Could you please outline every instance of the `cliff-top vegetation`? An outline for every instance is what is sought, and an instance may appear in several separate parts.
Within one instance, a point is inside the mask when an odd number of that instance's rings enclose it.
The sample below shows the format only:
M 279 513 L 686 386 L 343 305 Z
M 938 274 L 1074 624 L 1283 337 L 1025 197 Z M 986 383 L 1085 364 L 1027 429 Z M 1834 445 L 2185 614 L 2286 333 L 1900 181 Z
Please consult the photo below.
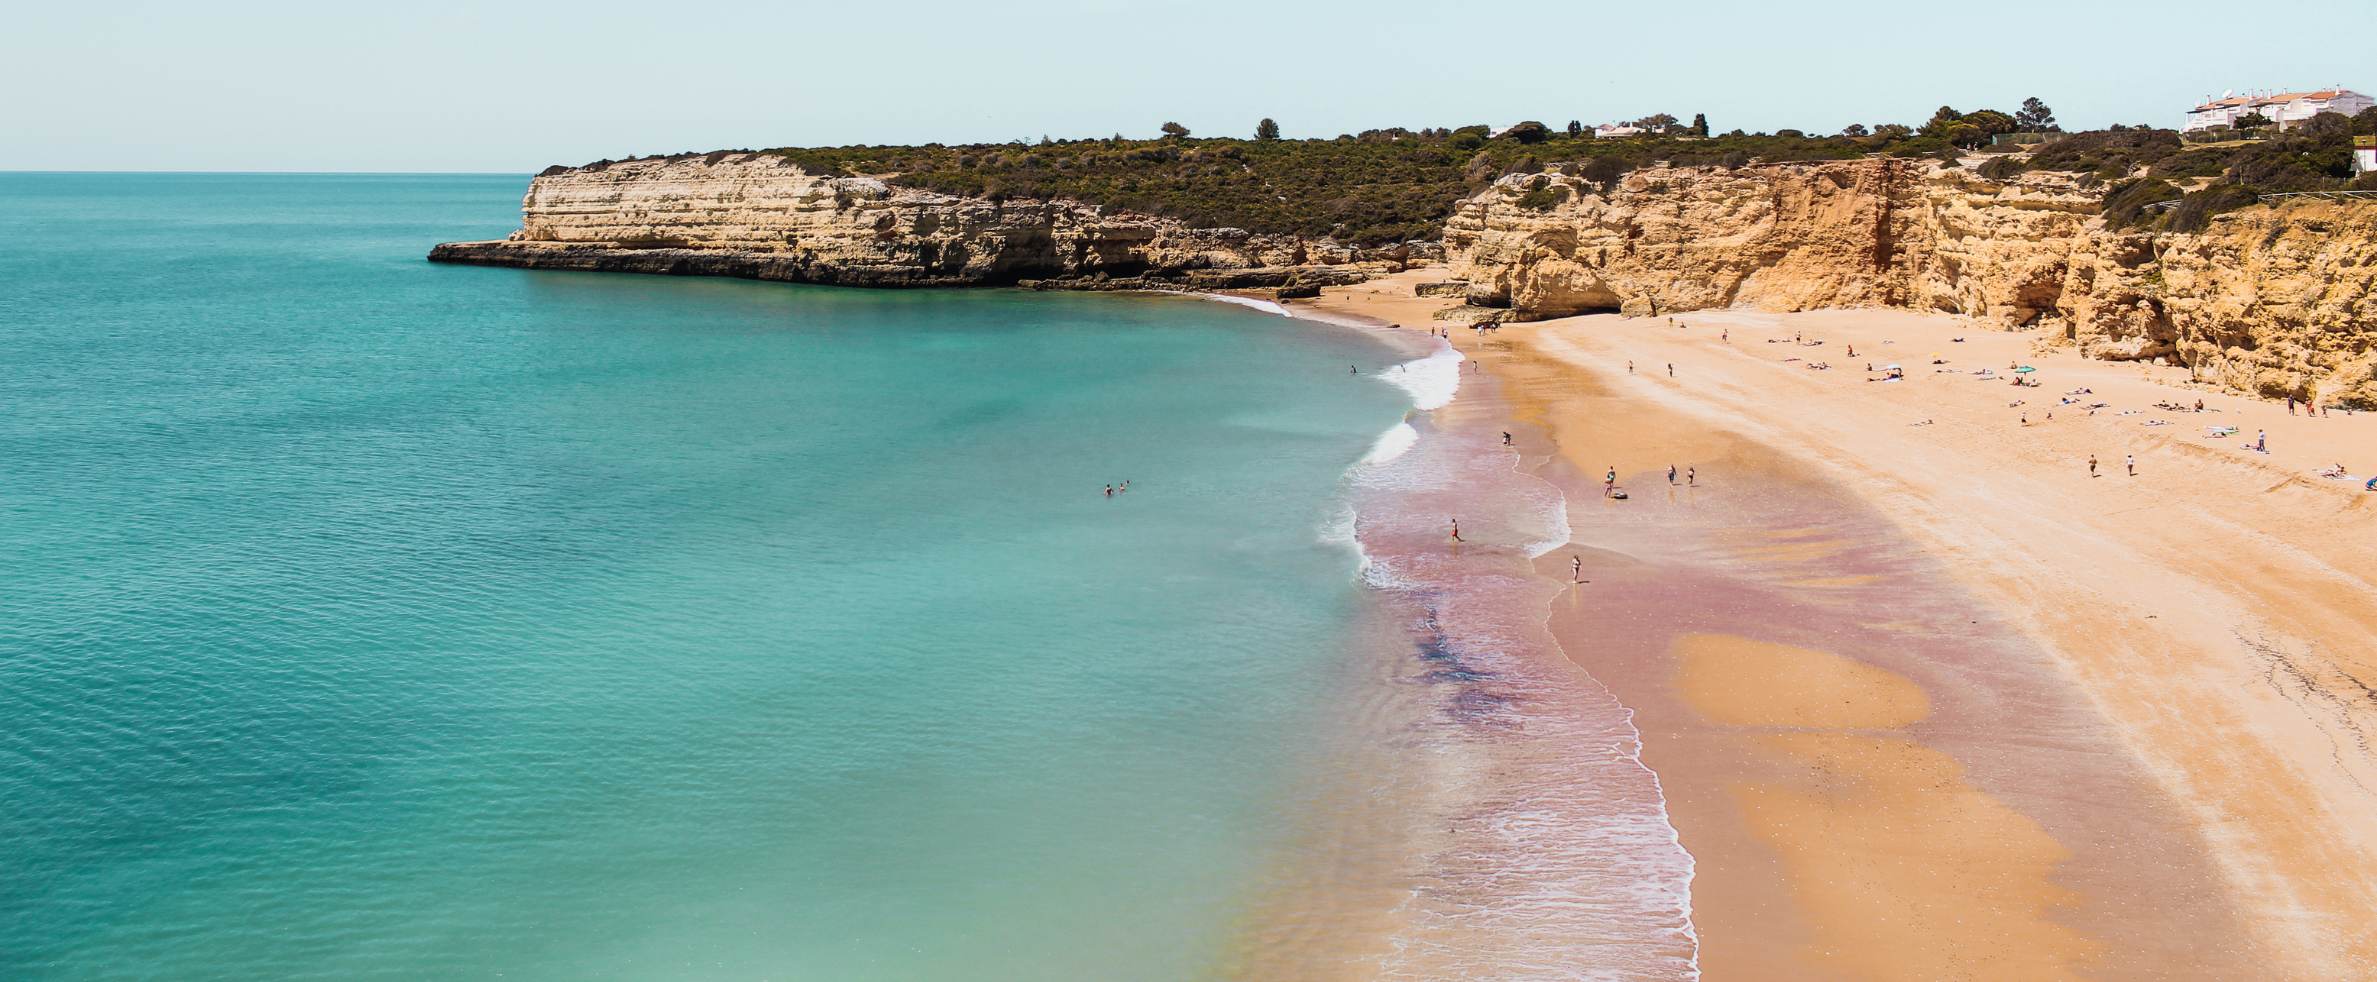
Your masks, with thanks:
M 1704 115 L 1687 123 L 1664 113 L 1633 121 L 1637 134 L 1599 137 L 1574 120 L 1562 128 L 1527 120 L 1495 133 L 1490 127 L 1373 130 L 1326 139 L 1280 139 L 1276 122 L 1264 118 L 1250 139 L 1198 137 L 1168 121 L 1157 139 L 1099 138 L 997 144 L 788 148 L 769 149 L 814 173 L 878 177 L 901 186 L 998 200 L 1066 198 L 1112 209 L 1174 218 L 1195 226 L 1324 237 L 1366 246 L 1435 237 L 1459 201 L 1507 174 L 1557 171 L 1608 185 L 1632 170 L 1653 164 L 1727 167 L 1880 155 L 1957 160 L 1970 152 L 2021 150 L 1991 145 L 2001 134 L 2021 134 L 2037 152 L 2003 154 L 1982 165 L 1984 176 L 2006 179 L 2028 169 L 2075 171 L 2104 186 L 2108 220 L 2126 224 L 2199 222 L 2271 191 L 2335 189 L 2352 185 L 2347 147 L 2351 132 L 2377 132 L 2377 110 L 2356 119 L 2326 118 L 2271 140 L 2189 149 L 2173 131 L 2141 127 L 2062 135 L 2049 108 L 2034 97 L 2014 113 L 1942 107 L 1922 125 L 1850 125 L 1837 134 L 1710 132 Z M 2199 201 L 2166 210 L 2147 206 L 2191 196 L 2177 181 L 2213 179 Z
M 2355 176 L 2350 157 L 2353 136 L 2377 134 L 2377 108 L 2352 117 L 2324 112 L 2288 130 L 2247 133 L 2253 138 L 2190 145 L 2169 130 L 2121 129 L 2071 135 L 2044 146 L 2026 158 L 2010 157 L 1982 165 L 1982 176 L 2005 180 L 2028 169 L 2080 173 L 2083 184 L 2103 184 L 2106 219 L 2116 227 L 2157 228 L 2183 232 L 2201 231 L 2213 216 L 2258 203 L 2262 195 L 2312 191 L 2377 190 L 2377 175 Z
M 1276 123 L 1265 118 L 1250 138 L 1198 138 L 1170 122 L 1159 140 L 1111 138 L 1000 144 L 786 148 L 771 150 L 816 173 L 876 176 L 899 185 L 986 198 L 1068 198 L 1113 209 L 1166 216 L 1199 226 L 1321 237 L 1365 245 L 1434 238 L 1457 203 L 1505 174 L 1561 171 L 1605 183 L 1650 163 L 1739 167 L 1750 163 L 1846 159 L 1872 154 L 1932 155 L 2016 129 L 2018 116 L 1984 110 L 1968 114 L 1946 109 L 1925 126 L 1859 125 L 1827 137 L 1796 131 L 1710 133 L 1704 115 L 1687 124 L 1666 113 L 1632 121 L 1642 134 L 1600 138 L 1575 121 L 1561 129 L 1531 120 L 1495 132 L 1489 127 L 1373 130 L 1326 139 L 1280 140 Z M 2053 125 L 2041 104 L 2027 123 Z

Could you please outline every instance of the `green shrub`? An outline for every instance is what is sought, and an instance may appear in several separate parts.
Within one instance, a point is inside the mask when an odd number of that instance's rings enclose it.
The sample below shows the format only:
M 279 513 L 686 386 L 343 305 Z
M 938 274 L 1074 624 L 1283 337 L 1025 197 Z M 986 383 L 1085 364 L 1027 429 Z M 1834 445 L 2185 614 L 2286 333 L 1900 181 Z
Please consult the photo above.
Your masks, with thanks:
M 2025 163 L 2014 158 L 2001 156 L 1987 161 L 1979 166 L 1975 171 L 1982 177 L 1997 181 L 2011 180 L 2025 171 L 2027 167 Z
M 2245 185 L 2219 184 L 2186 196 L 2172 212 L 2167 228 L 2177 232 L 2197 232 L 2207 227 L 2214 216 L 2258 203 L 2259 197 L 2257 189 Z
M 1530 120 L 1513 125 L 1503 135 L 1519 143 L 1531 145 L 1544 142 L 1550 135 L 1550 129 L 1542 122 Z
M 1515 203 L 1523 209 L 1540 212 L 1550 211 L 1558 205 L 1565 195 L 1560 187 L 1543 182 L 1519 196 Z
M 2036 151 L 2029 162 L 2032 169 L 2068 172 L 2094 172 L 2108 179 L 2124 177 L 2141 167 L 2149 166 L 2181 150 L 2182 142 L 2176 131 L 2120 128 L 2115 130 L 2070 134 L 2051 140 Z
M 2183 197 L 2183 193 L 2174 185 L 2162 179 L 2150 177 L 2116 184 L 2108 188 L 2104 199 L 2103 214 L 2108 225 L 2117 228 L 2128 228 L 2147 224 L 2152 216 L 2146 210 L 2146 206 Z

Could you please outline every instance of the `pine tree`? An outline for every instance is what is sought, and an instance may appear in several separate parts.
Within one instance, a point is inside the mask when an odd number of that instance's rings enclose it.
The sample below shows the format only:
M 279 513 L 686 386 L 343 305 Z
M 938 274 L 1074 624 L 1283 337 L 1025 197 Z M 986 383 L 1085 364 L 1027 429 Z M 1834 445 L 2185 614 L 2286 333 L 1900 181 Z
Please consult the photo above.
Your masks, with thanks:
M 1159 128 L 1166 138 L 1178 140 L 1187 138 L 1190 134 L 1190 130 L 1176 122 L 1167 121 Z
M 1255 132 L 1255 138 L 1260 141 L 1275 141 L 1280 139 L 1280 130 L 1278 125 L 1272 118 L 1264 118 L 1259 122 Z
M 2041 100 L 2035 96 L 2026 99 L 2014 117 L 2021 130 L 2028 132 L 2049 132 L 2057 130 L 2057 122 L 2051 109 Z
M 1696 113 L 1691 126 L 1692 134 L 1704 138 L 1709 136 L 1709 126 L 1705 114 Z
M 1566 131 L 1570 138 L 1575 138 L 1580 137 L 1583 131 L 1583 127 L 1580 120 L 1570 120 L 1566 126 Z

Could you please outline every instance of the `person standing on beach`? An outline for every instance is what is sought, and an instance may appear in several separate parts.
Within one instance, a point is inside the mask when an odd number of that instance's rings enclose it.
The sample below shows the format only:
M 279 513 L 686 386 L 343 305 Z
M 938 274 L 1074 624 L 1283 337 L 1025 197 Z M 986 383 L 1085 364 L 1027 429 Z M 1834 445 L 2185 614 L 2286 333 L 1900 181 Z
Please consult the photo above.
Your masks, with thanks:
M 1667 479 L 1671 486 L 1675 484 L 1678 473 L 1677 468 L 1671 464 L 1667 472 Z
M 1729 328 L 1721 329 L 1721 341 L 1725 343 L 1729 343 Z
M 1572 554 L 1572 583 L 1581 583 L 1581 557 Z
M 1687 467 L 1687 486 L 1696 486 L 1696 467 Z
M 1459 543 L 1464 541 L 1461 536 L 1457 518 L 1451 519 L 1451 526 L 1450 537 L 1452 542 Z
M 1616 472 L 1613 465 L 1608 470 L 1605 476 L 1605 497 L 1612 493 L 1617 476 Z
M 1634 373 L 1634 364 L 1630 359 L 1627 363 L 1627 369 L 1630 375 Z
M 2091 478 L 2095 478 L 2098 474 L 2099 463 L 2096 456 L 2091 454 L 2088 460 L 2088 467 Z
M 1668 377 L 1673 378 L 1675 373 L 1672 363 L 1666 363 L 1666 371 Z
M 2129 455 L 2125 455 L 2125 465 L 2129 476 L 2135 477 L 2135 465 L 2134 454 Z

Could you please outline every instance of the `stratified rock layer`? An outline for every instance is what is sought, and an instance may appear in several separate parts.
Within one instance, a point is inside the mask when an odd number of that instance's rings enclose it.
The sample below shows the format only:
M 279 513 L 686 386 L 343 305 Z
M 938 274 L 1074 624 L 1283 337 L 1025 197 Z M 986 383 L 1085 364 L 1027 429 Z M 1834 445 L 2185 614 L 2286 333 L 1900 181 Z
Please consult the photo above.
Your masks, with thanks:
M 2189 366 L 2202 378 L 2248 390 L 2377 405 L 2377 205 L 2311 201 L 2221 215 L 2202 233 L 2130 233 L 2107 229 L 2098 216 L 2101 191 L 2081 188 L 2073 175 L 2031 173 L 2003 182 L 1922 162 L 1870 159 L 1825 163 L 1635 171 L 1610 188 L 1564 175 L 1512 175 L 1462 204 L 1447 225 L 1445 251 L 1472 304 L 1509 308 L 1512 319 L 1539 319 L 1599 310 L 1654 314 L 1735 306 L 1788 311 L 1829 307 L 1894 306 L 1971 315 L 2046 332 L 2103 359 L 2161 359 Z
M 1225 287 L 1352 282 L 1435 253 L 1429 245 L 1363 250 L 1291 236 L 1259 235 L 1235 229 L 1199 229 L 1161 218 L 1114 214 L 1078 202 L 966 198 L 895 186 L 871 177 L 833 177 L 811 174 L 779 156 L 723 153 L 558 169 L 534 178 L 523 203 L 523 226 L 504 241 L 440 244 L 429 256 L 435 261 L 528 267 L 712 275 L 876 287 L 1002 285 L 1035 280 L 1065 280 L 1088 286 L 1115 282 Z

